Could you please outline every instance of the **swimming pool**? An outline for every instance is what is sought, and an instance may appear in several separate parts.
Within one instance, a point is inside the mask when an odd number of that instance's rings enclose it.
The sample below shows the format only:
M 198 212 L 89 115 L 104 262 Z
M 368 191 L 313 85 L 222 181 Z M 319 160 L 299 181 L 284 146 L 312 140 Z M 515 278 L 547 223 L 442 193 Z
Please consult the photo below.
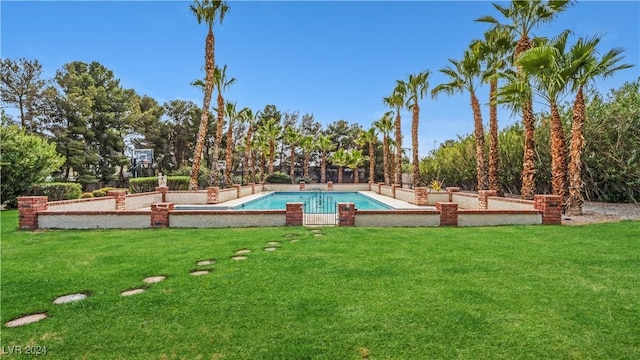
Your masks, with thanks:
M 318 213 L 331 213 L 335 212 L 335 204 L 339 202 L 349 202 L 354 203 L 356 209 L 365 210 L 385 210 L 393 208 L 379 201 L 357 192 L 327 192 L 312 191 L 308 192 L 275 192 L 265 196 L 237 206 L 232 209 L 237 210 L 286 210 L 286 203 L 293 202 L 302 202 L 307 213 L 311 211 Z

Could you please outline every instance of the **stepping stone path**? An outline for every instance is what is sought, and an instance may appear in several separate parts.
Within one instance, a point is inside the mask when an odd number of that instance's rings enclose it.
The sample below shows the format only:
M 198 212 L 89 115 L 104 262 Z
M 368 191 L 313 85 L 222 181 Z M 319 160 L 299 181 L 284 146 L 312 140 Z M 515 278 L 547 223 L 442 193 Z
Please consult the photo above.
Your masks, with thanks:
M 241 255 L 248 254 L 252 251 L 249 249 L 242 249 L 237 251 L 236 250 L 235 255 Z
M 6 323 L 5 324 L 6 327 L 17 327 L 21 326 L 40 321 L 46 318 L 47 314 L 43 313 L 39 313 L 37 314 L 33 314 L 20 317 L 10 321 Z
M 195 276 L 200 276 L 205 275 L 210 273 L 210 271 L 208 270 L 196 270 L 191 272 L 190 275 Z
M 249 257 L 245 256 L 234 256 L 230 259 L 237 261 L 242 261 L 247 259 Z
M 143 281 L 144 282 L 148 284 L 158 283 L 166 279 L 166 276 L 161 276 L 154 276 L 145 278 Z
M 315 237 L 320 237 L 323 235 L 319 233 L 315 233 L 314 236 Z
M 315 234 L 320 233 L 321 233 L 321 230 L 319 229 L 314 229 L 310 231 Z
M 277 250 L 277 248 L 275 247 L 268 247 L 264 249 L 264 251 L 269 252 L 271 252 Z
M 299 242 L 299 239 L 293 239 L 289 241 L 292 243 Z
M 215 264 L 215 260 L 211 259 L 210 260 L 206 260 L 198 261 L 197 264 L 199 266 L 204 266 L 211 265 Z
M 137 289 L 132 289 L 121 292 L 120 296 L 130 296 L 142 293 L 146 291 L 145 289 L 141 288 L 135 288 Z
M 80 301 L 88 297 L 87 296 L 87 295 L 83 293 L 78 293 L 76 294 L 72 294 L 61 296 L 57 298 L 52 302 L 55 304 L 63 304 L 67 303 Z
M 276 241 L 270 241 L 272 242 L 268 242 L 267 245 L 272 246 L 276 246 L 280 244 L 280 242 Z

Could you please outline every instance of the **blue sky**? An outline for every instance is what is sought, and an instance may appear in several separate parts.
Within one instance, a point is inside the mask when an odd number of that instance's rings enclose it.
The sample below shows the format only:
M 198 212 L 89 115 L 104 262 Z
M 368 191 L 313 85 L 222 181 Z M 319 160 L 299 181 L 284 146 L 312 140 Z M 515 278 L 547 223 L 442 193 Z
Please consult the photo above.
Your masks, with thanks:
M 472 39 L 481 37 L 488 26 L 472 20 L 487 14 L 499 17 L 491 2 L 482 1 L 342 2 L 316 1 L 230 1 L 230 11 L 221 26 L 216 25 L 216 64 L 228 64 L 228 74 L 238 80 L 224 97 L 255 110 L 273 103 L 280 110 L 314 114 L 316 120 L 325 125 L 341 119 L 367 128 L 387 110 L 382 103 L 382 98 L 390 94 L 397 79 L 405 79 L 409 75 L 429 68 L 431 89 L 446 79 L 437 71 L 447 65 L 447 58 L 459 58 Z M 38 60 L 44 65 L 44 77 L 52 77 L 63 64 L 73 61 L 98 61 L 113 71 L 124 86 L 162 102 L 175 99 L 191 100 L 202 106 L 201 91 L 189 85 L 192 80 L 203 77 L 205 25 L 198 25 L 186 1 L 104 1 L 41 2 L 4 0 L 0 2 L 1 20 L 1 57 L 15 59 L 22 57 Z M 560 15 L 554 23 L 535 30 L 535 35 L 552 36 L 567 28 L 573 31 L 572 41 L 598 33 L 605 35 L 599 49 L 603 52 L 615 47 L 625 47 L 625 62 L 635 66 L 597 84 L 604 92 L 640 77 L 640 2 L 581 1 Z M 421 103 L 420 136 L 420 154 L 424 157 L 438 143 L 474 131 L 468 93 L 448 97 L 443 94 L 435 100 L 428 96 Z M 403 115 L 404 148 L 410 145 L 410 114 L 406 111 Z M 502 110 L 499 121 L 503 127 L 520 119 Z M 487 102 L 488 88 L 482 87 L 479 94 L 482 104 Z M 488 123 L 488 110 L 483 107 L 484 122 Z

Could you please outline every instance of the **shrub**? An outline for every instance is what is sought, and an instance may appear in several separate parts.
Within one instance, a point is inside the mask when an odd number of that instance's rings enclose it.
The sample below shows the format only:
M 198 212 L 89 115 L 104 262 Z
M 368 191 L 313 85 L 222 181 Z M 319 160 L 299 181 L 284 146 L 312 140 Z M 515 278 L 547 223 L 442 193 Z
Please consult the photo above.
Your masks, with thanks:
M 292 181 L 289 175 L 280 172 L 276 172 L 267 176 L 265 179 L 265 183 L 276 184 L 291 184 Z
M 76 199 L 80 198 L 82 191 L 80 184 L 68 182 L 58 182 L 54 183 L 43 183 L 32 186 L 28 193 L 29 195 L 36 196 L 47 196 L 48 201 L 55 201 Z
M 158 181 L 157 177 L 142 177 L 136 178 L 129 179 L 129 191 L 132 193 L 150 192 L 154 191 L 158 185 Z M 167 187 L 171 190 L 188 190 L 189 186 L 189 176 L 167 176 Z
M 81 194 L 80 198 L 93 198 L 94 196 L 93 194 L 89 192 L 86 192 Z
M 107 192 L 100 189 L 92 191 L 92 195 L 95 197 L 105 197 Z
M 205 188 L 209 185 L 211 170 L 203 166 L 201 166 L 199 170 L 198 183 L 199 188 Z M 190 175 L 191 167 L 189 166 L 183 166 L 176 170 L 169 175 L 177 177 L 186 176 L 188 180 Z M 188 190 L 188 183 L 187 188 L 183 189 L 174 189 L 177 190 Z M 169 182 L 169 176 L 168 179 Z

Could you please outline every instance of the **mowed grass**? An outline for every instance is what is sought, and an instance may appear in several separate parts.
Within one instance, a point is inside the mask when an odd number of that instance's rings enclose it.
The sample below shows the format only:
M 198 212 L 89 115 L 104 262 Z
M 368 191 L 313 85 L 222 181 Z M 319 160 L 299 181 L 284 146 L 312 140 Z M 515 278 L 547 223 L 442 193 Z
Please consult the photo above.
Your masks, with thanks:
M 640 359 L 640 222 L 630 222 L 573 227 L 539 226 L 468 228 L 322 228 L 319 238 L 308 228 L 296 227 L 234 229 L 191 229 L 55 231 L 16 231 L 17 212 L 5 210 L 2 214 L 1 275 L 1 344 L 5 352 L 12 346 L 46 346 L 49 358 L 74 359 L 538 359 Z M 18 328 L 8 328 L 3 324 L 23 314 L 47 311 L 48 319 Z M 118 295 L 124 290 L 142 286 L 144 277 L 166 274 L 166 281 L 147 286 L 147 292 L 126 298 Z M 59 305 L 51 304 L 56 296 L 85 291 L 92 295 L 81 302 Z M 246 261 L 231 260 L 235 250 L 252 249 Z M 211 269 L 212 273 L 199 277 L 188 275 L 193 269 Z M 269 241 L 281 242 L 275 252 L 263 251 Z M 198 267 L 197 260 L 216 259 L 215 265 Z

